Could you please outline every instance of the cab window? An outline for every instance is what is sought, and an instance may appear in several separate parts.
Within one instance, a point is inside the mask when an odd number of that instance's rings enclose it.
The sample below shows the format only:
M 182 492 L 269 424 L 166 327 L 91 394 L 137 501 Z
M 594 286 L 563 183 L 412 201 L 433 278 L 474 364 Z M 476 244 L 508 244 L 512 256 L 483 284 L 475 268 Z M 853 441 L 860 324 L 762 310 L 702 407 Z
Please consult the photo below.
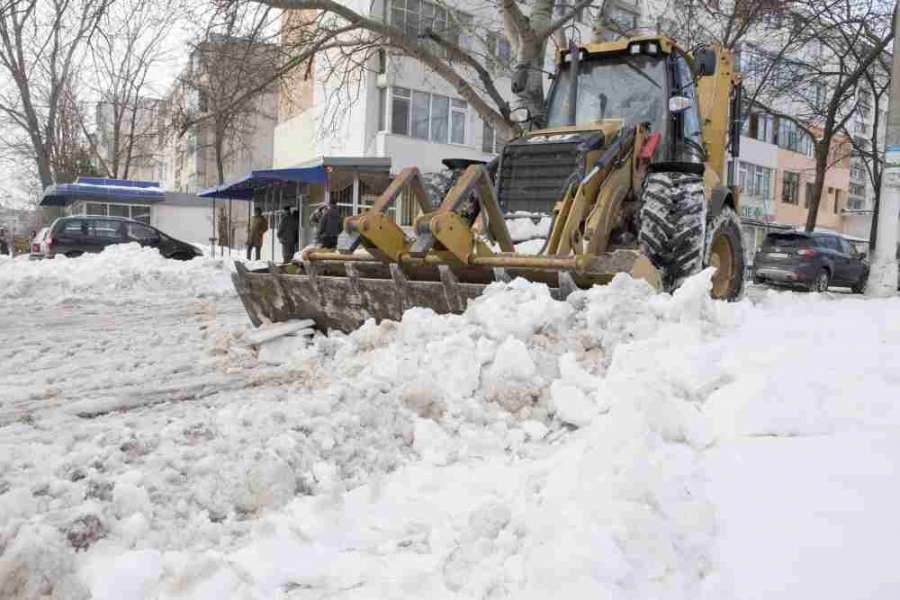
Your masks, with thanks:
M 691 100 L 691 107 L 673 116 L 677 133 L 676 138 L 676 160 L 701 163 L 705 161 L 703 146 L 701 123 L 699 113 L 699 101 L 693 76 L 689 63 L 683 55 L 679 54 L 675 56 L 676 76 L 675 88 L 673 96 L 681 96 Z

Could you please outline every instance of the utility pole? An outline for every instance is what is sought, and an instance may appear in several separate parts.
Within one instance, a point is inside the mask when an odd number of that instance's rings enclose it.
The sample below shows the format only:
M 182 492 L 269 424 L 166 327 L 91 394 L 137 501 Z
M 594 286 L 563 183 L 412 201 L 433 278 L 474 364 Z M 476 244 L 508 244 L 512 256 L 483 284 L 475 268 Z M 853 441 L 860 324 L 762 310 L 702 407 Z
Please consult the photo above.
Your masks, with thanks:
M 898 263 L 896 258 L 898 238 L 898 227 L 900 227 L 900 36 L 900 9 L 894 8 L 894 32 L 891 86 L 885 143 L 885 161 L 881 185 L 882 185 L 878 215 L 876 244 L 866 291 L 867 296 L 880 298 L 891 297 L 897 295 L 898 279 Z

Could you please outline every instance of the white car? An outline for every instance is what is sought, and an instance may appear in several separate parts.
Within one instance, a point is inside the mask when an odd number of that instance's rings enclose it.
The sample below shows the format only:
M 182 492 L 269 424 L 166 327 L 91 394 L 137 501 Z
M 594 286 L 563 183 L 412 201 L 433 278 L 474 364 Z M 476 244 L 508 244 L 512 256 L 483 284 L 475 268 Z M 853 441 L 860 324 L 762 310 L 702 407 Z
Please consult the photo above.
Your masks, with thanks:
M 50 227 L 45 227 L 38 231 L 32 240 L 30 240 L 30 254 L 29 258 L 32 260 L 38 260 L 47 257 L 48 247 L 45 240 L 46 236 L 49 231 Z

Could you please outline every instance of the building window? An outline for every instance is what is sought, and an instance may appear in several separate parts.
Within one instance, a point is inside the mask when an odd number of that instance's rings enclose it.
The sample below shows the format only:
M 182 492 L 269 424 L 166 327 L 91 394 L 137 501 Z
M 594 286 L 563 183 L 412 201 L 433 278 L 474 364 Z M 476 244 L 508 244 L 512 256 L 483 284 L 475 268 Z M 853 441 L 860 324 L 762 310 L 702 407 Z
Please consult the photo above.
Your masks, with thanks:
M 805 184 L 804 207 L 808 209 L 810 205 L 814 192 L 814 185 L 812 182 L 808 182 Z
M 738 185 L 746 195 L 764 200 L 772 200 L 772 169 L 741 161 L 739 170 Z
M 779 118 L 778 123 L 776 142 L 778 146 L 784 149 L 803 154 L 810 158 L 814 156 L 815 142 L 810 136 L 795 123 L 787 119 Z
M 858 118 L 854 121 L 854 125 L 853 132 L 855 134 L 866 133 L 867 129 L 866 123 Z
M 617 30 L 621 32 L 626 33 L 637 28 L 638 15 L 635 13 L 618 6 L 612 6 L 606 11 L 605 20 Z
M 503 136 L 494 130 L 486 120 L 482 120 L 482 151 L 486 153 L 499 154 L 504 146 L 506 142 Z
M 838 214 L 839 213 L 840 203 L 840 198 L 841 194 L 840 190 L 835 189 L 837 190 L 834 190 L 834 211 L 833 209 L 834 214 Z
M 403 135 L 409 135 L 410 104 L 411 92 L 406 88 L 393 87 L 392 102 L 391 127 L 392 133 Z
M 467 102 L 454 99 L 451 102 L 451 131 L 450 142 L 456 144 L 466 144 L 466 130 Z
M 378 121 L 377 123 L 379 132 L 386 130 L 386 111 L 387 107 L 386 96 L 387 92 L 386 88 L 380 88 L 378 91 Z
M 502 34 L 491 32 L 487 38 L 487 45 L 489 54 L 504 66 L 508 66 L 512 57 L 512 51 L 510 43 Z
M 460 45 L 460 30 L 471 21 L 471 15 L 467 15 L 453 11 L 438 5 L 420 0 L 391 0 L 390 24 L 403 30 L 406 36 L 414 39 L 425 33 L 426 29 L 430 29 L 436 34 L 447 41 L 456 45 Z M 436 48 L 435 52 L 440 55 L 444 55 L 441 49 Z
M 864 197 L 865 195 L 865 186 L 861 184 L 853 183 L 849 183 L 849 193 L 851 196 Z
M 466 144 L 466 122 L 468 106 L 466 102 L 439 95 L 394 87 L 392 95 L 391 124 L 392 133 L 443 143 Z
M 749 124 L 749 136 L 757 140 L 772 144 L 775 143 L 775 118 L 771 115 L 754 113 L 748 118 Z
M 785 171 L 783 177 L 782 202 L 797 205 L 798 201 L 800 178 L 799 174 Z

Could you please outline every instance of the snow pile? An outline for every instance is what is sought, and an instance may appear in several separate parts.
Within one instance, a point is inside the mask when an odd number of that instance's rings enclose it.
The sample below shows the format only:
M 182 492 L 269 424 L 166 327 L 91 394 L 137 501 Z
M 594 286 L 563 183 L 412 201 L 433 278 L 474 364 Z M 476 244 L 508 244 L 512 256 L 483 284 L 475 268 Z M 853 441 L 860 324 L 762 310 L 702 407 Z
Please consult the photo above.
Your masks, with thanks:
M 206 365 L 235 364 L 235 372 L 198 390 L 196 399 L 79 421 L 70 411 L 38 412 L 0 430 L 0 597 L 29 597 L 52 590 L 63 597 L 206 598 L 236 597 L 439 598 L 702 598 L 769 597 L 741 581 L 765 581 L 735 571 L 752 562 L 722 529 L 717 503 L 734 508 L 742 469 L 722 449 L 761 436 L 796 436 L 900 426 L 900 381 L 894 363 L 900 352 L 900 301 L 827 301 L 823 296 L 769 295 L 760 304 L 711 302 L 709 270 L 689 280 L 674 296 L 654 293 L 645 283 L 620 274 L 607 286 L 575 293 L 565 302 L 554 301 L 545 286 L 518 281 L 494 284 L 461 315 L 438 316 L 426 309 L 409 309 L 401 322 L 369 323 L 350 335 L 334 334 L 279 347 L 280 360 L 257 361 L 240 331 L 218 338 Z M 181 334 L 172 344 L 195 349 L 199 338 Z M 822 378 L 822 373 L 865 373 L 866 383 L 847 377 Z M 213 298 L 220 308 L 236 304 L 233 297 Z M 190 359 L 172 352 L 184 370 Z
M 102 298 L 110 302 L 119 301 L 125 296 L 162 295 L 188 290 L 190 295 L 196 297 L 212 297 L 234 294 L 230 276 L 234 264 L 228 259 L 199 258 L 189 261 L 177 261 L 163 258 L 156 249 L 142 247 L 137 243 L 110 246 L 98 254 L 88 254 L 72 259 L 61 256 L 45 261 L 8 261 L 0 269 L 0 299 L 16 299 L 39 295 L 62 301 L 66 299 Z

